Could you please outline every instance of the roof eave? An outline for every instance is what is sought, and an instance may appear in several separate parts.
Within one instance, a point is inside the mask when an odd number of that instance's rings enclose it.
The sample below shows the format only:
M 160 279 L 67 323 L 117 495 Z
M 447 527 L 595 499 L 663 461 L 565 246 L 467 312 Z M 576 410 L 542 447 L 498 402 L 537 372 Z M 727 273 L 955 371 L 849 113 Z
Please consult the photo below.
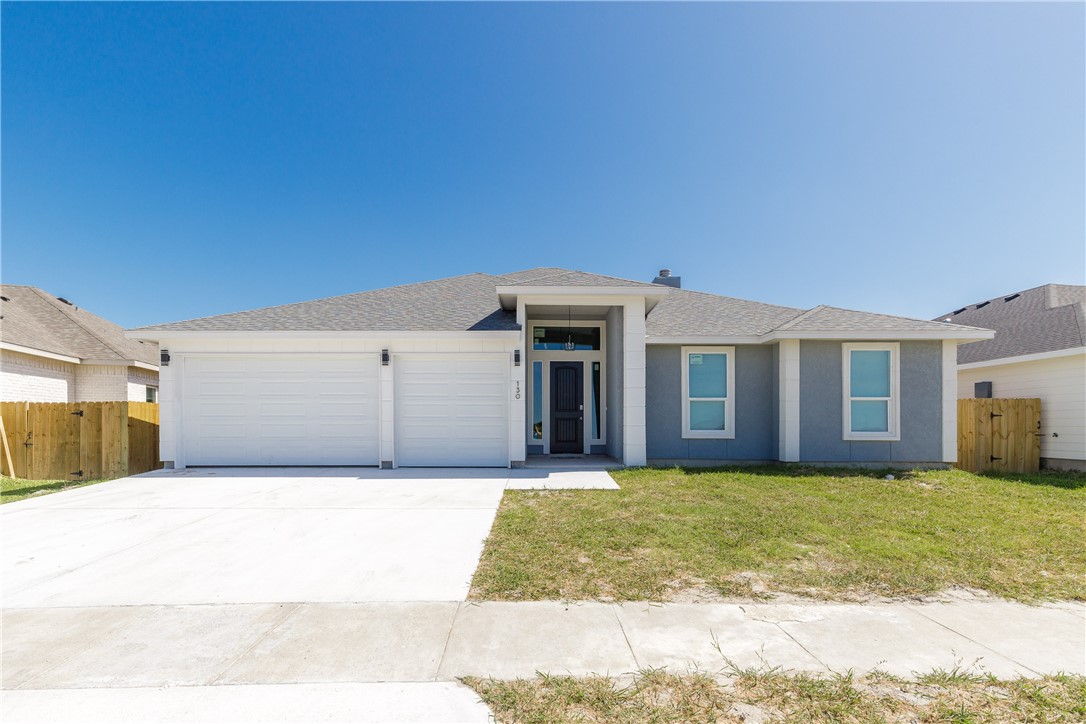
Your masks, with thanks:
M 542 286 L 520 285 L 501 285 L 496 290 L 502 310 L 515 311 L 519 297 L 569 297 L 591 298 L 596 301 L 619 297 L 644 297 L 647 312 L 651 310 L 670 293 L 670 287 L 659 286 L 659 289 L 642 286 Z
M 993 338 L 996 334 L 990 330 L 887 331 L 825 330 L 827 331 L 785 332 L 773 331 L 759 335 L 667 335 L 647 336 L 646 344 L 662 345 L 669 344 L 718 344 L 723 345 L 746 344 L 768 344 L 782 340 L 853 340 L 857 341 L 940 340 L 948 340 L 968 343 Z
M 520 330 L 463 330 L 409 331 L 405 330 L 375 331 L 310 330 L 306 331 L 242 330 L 199 330 L 142 328 L 125 331 L 125 336 L 130 339 L 154 341 L 182 339 L 217 339 L 228 338 L 265 339 L 428 339 L 462 338 L 469 335 L 472 339 L 494 339 L 519 338 Z

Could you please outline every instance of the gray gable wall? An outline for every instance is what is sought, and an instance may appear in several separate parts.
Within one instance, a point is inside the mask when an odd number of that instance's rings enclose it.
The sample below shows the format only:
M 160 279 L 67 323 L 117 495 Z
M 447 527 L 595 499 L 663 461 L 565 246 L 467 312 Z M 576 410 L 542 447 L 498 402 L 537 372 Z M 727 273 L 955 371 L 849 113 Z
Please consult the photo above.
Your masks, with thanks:
M 812 462 L 936 462 L 942 459 L 942 416 L 941 343 L 937 341 L 904 341 L 900 343 L 900 442 L 843 440 L 843 408 L 842 347 L 841 342 L 802 340 L 800 351 L 800 460 Z

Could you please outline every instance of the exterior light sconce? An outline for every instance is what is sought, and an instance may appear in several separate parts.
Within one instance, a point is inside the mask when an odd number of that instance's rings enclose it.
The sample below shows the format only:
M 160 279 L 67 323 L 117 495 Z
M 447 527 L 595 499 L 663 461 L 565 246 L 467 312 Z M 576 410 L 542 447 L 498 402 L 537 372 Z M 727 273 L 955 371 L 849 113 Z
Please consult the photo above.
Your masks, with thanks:
M 390 354 L 388 349 L 382 349 L 381 354 L 381 362 L 382 366 L 389 366 L 390 362 Z
M 160 350 L 160 366 L 169 366 L 170 360 L 170 355 L 168 350 L 162 349 L 164 350 Z
M 521 349 L 514 349 L 514 367 L 521 367 Z

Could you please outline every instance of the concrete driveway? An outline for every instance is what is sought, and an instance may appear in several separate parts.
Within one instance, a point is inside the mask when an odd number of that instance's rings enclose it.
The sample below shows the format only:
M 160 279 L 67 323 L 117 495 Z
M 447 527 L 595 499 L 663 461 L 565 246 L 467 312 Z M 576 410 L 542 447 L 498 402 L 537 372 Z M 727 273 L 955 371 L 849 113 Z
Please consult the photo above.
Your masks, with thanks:
M 468 470 L 384 471 L 361 469 L 205 469 L 151 473 L 6 505 L 0 511 L 3 528 L 3 603 L 4 609 L 133 605 L 396 601 L 463 601 L 510 473 L 505 470 Z

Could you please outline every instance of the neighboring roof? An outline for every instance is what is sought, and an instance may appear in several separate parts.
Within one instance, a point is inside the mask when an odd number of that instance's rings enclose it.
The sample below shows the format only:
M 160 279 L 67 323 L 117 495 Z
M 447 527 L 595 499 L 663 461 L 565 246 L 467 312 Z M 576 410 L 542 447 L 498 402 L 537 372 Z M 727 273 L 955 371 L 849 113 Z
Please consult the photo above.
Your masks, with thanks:
M 501 309 L 497 292 L 500 288 L 563 287 L 608 287 L 619 293 L 624 288 L 643 290 L 661 298 L 646 317 L 648 338 L 703 338 L 764 335 L 777 330 L 801 333 L 835 332 L 858 334 L 871 331 L 945 335 L 949 327 L 960 332 L 959 326 L 823 307 L 809 311 L 554 267 L 542 267 L 499 275 L 479 273 L 292 304 L 140 328 L 132 332 L 206 331 L 359 332 L 516 331 L 515 311 Z
M 1086 286 L 1049 284 L 977 303 L 937 317 L 941 321 L 996 329 L 996 338 L 960 347 L 958 351 L 958 364 L 965 364 L 1049 352 L 1086 346 L 1086 320 L 1083 315 L 1086 304 Z
M 122 327 L 54 296 L 38 288 L 18 285 L 1 285 L 0 293 L 0 342 L 82 360 L 113 361 L 137 361 L 158 366 L 158 345 L 152 342 L 142 342 L 126 338 Z

